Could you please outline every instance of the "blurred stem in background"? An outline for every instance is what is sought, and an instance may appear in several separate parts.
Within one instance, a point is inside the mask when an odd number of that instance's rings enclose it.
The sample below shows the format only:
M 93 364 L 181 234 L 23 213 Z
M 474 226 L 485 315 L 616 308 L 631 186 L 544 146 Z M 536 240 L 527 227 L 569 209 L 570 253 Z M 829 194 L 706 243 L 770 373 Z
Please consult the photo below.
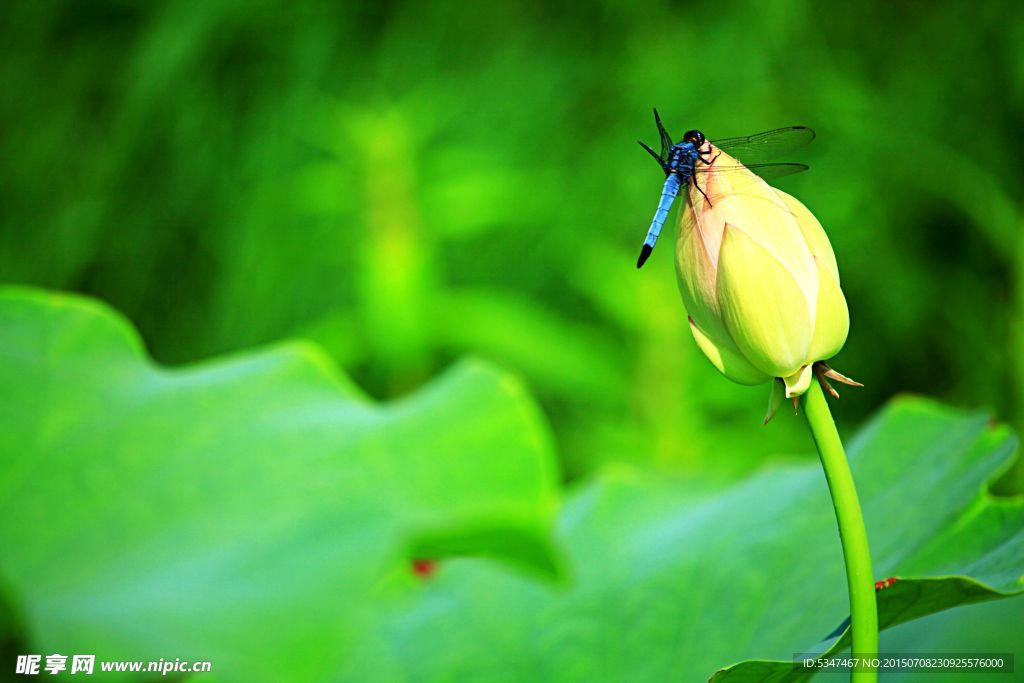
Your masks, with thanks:
M 845 560 L 850 604 L 852 639 L 852 654 L 861 658 L 873 658 L 878 652 L 878 628 L 876 596 L 867 534 L 851 471 L 837 430 L 822 390 L 817 382 L 813 381 L 804 399 L 804 413 L 819 454 L 834 505 Z M 862 683 L 869 683 L 878 679 L 875 669 L 857 665 L 850 679 Z

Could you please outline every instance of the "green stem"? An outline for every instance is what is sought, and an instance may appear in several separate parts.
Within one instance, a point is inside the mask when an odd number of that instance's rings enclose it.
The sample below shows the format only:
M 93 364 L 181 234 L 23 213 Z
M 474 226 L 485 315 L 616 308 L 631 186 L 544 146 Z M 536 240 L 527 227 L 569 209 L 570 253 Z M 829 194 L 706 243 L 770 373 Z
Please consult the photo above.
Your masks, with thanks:
M 805 417 L 818 450 L 821 462 L 830 491 L 836 515 L 846 566 L 851 618 L 852 642 L 851 653 L 861 658 L 877 657 L 878 644 L 877 604 L 867 534 L 853 479 L 838 432 L 822 390 L 817 382 L 812 381 L 810 389 L 806 393 L 804 403 Z M 854 668 L 850 680 L 860 683 L 877 681 L 876 669 L 870 667 Z

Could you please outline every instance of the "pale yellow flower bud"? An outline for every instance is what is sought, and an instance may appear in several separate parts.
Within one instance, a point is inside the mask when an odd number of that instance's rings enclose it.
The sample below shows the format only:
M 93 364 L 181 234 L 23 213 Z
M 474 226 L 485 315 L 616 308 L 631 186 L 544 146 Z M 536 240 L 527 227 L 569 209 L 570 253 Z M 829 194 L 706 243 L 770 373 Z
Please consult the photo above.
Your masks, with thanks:
M 750 171 L 717 172 L 716 167 L 735 167 L 739 162 L 721 152 L 709 171 L 697 177 L 703 191 L 712 199 L 710 203 L 692 186 L 689 200 L 682 208 L 676 250 L 677 272 L 680 292 L 690 318 L 691 330 L 699 347 L 723 374 L 741 384 L 760 384 L 777 377 L 784 380 L 787 398 L 804 393 L 812 380 L 812 363 L 833 357 L 844 345 L 849 327 L 848 309 L 840 287 L 836 259 L 822 226 L 801 202 L 768 184 Z

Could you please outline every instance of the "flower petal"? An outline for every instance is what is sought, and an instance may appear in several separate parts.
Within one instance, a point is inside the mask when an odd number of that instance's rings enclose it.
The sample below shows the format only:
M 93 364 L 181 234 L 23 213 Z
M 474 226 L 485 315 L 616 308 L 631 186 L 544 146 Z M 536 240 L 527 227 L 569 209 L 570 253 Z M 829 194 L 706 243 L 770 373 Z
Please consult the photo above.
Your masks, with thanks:
M 688 202 L 682 209 L 676 246 L 676 275 L 681 298 L 689 316 L 713 338 L 723 339 L 729 336 L 720 318 L 716 289 L 716 271 L 720 236 L 711 244 L 703 231 L 709 226 L 700 224 L 700 213 Z
M 785 393 L 784 384 L 781 379 L 776 378 L 772 382 L 770 391 L 768 408 L 764 420 L 764 424 L 768 424 L 775 415 L 785 399 Z
M 849 329 L 849 314 L 846 301 L 840 287 L 839 274 L 835 256 L 827 235 L 818 220 L 800 201 L 780 190 L 776 190 L 796 219 L 804 238 L 815 261 L 818 272 L 819 286 L 814 322 L 814 330 L 807 363 L 830 358 L 840 351 L 846 340 Z
M 824 266 L 832 275 L 838 284 L 840 280 L 836 259 L 828 237 L 817 218 L 809 211 L 805 205 L 795 198 L 781 190 L 775 189 L 776 193 L 784 202 L 793 215 L 812 255 L 820 266 Z
M 811 315 L 803 292 L 791 272 L 760 244 L 730 224 L 726 228 L 721 249 L 717 279 L 717 298 L 727 330 L 743 356 L 758 369 L 771 376 L 786 377 L 800 369 L 805 363 L 812 336 Z
M 819 283 L 817 307 L 811 344 L 806 362 L 811 363 L 816 361 L 829 359 L 840 351 L 845 343 L 849 330 L 849 314 L 847 304 L 838 282 L 827 265 L 819 263 Z
M 785 397 L 788 398 L 799 396 L 806 392 L 810 385 L 813 376 L 812 365 L 808 364 L 792 375 L 782 379 L 785 385 Z
M 702 210 L 698 212 L 699 224 L 711 226 L 703 230 L 710 236 L 711 250 L 715 254 L 714 225 L 720 233 L 726 224 L 741 230 L 775 257 L 783 266 L 789 270 L 804 294 L 809 310 L 813 312 L 817 296 L 817 276 L 815 263 L 797 216 L 791 209 L 785 198 L 758 176 L 749 171 L 740 171 L 735 168 L 741 164 L 730 156 L 721 152 L 706 173 L 700 174 L 713 201 L 711 207 L 700 198 L 697 204 Z M 728 172 L 717 172 L 718 166 L 731 167 Z M 696 191 L 691 189 L 691 201 Z
M 738 384 L 749 385 L 762 384 L 772 378 L 757 369 L 742 357 L 732 344 L 730 339 L 727 343 L 716 343 L 702 331 L 692 317 L 689 318 L 690 329 L 698 346 L 718 370 L 725 376 Z

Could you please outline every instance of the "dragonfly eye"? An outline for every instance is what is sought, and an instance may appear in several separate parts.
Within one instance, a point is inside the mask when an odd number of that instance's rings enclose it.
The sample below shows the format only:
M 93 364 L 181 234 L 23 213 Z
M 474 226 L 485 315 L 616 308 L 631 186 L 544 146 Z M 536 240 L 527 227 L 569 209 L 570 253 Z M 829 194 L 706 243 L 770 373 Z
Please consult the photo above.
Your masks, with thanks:
M 705 136 L 700 130 L 690 130 L 685 133 L 683 138 L 684 142 L 693 143 L 697 148 L 703 145 L 705 141 Z

